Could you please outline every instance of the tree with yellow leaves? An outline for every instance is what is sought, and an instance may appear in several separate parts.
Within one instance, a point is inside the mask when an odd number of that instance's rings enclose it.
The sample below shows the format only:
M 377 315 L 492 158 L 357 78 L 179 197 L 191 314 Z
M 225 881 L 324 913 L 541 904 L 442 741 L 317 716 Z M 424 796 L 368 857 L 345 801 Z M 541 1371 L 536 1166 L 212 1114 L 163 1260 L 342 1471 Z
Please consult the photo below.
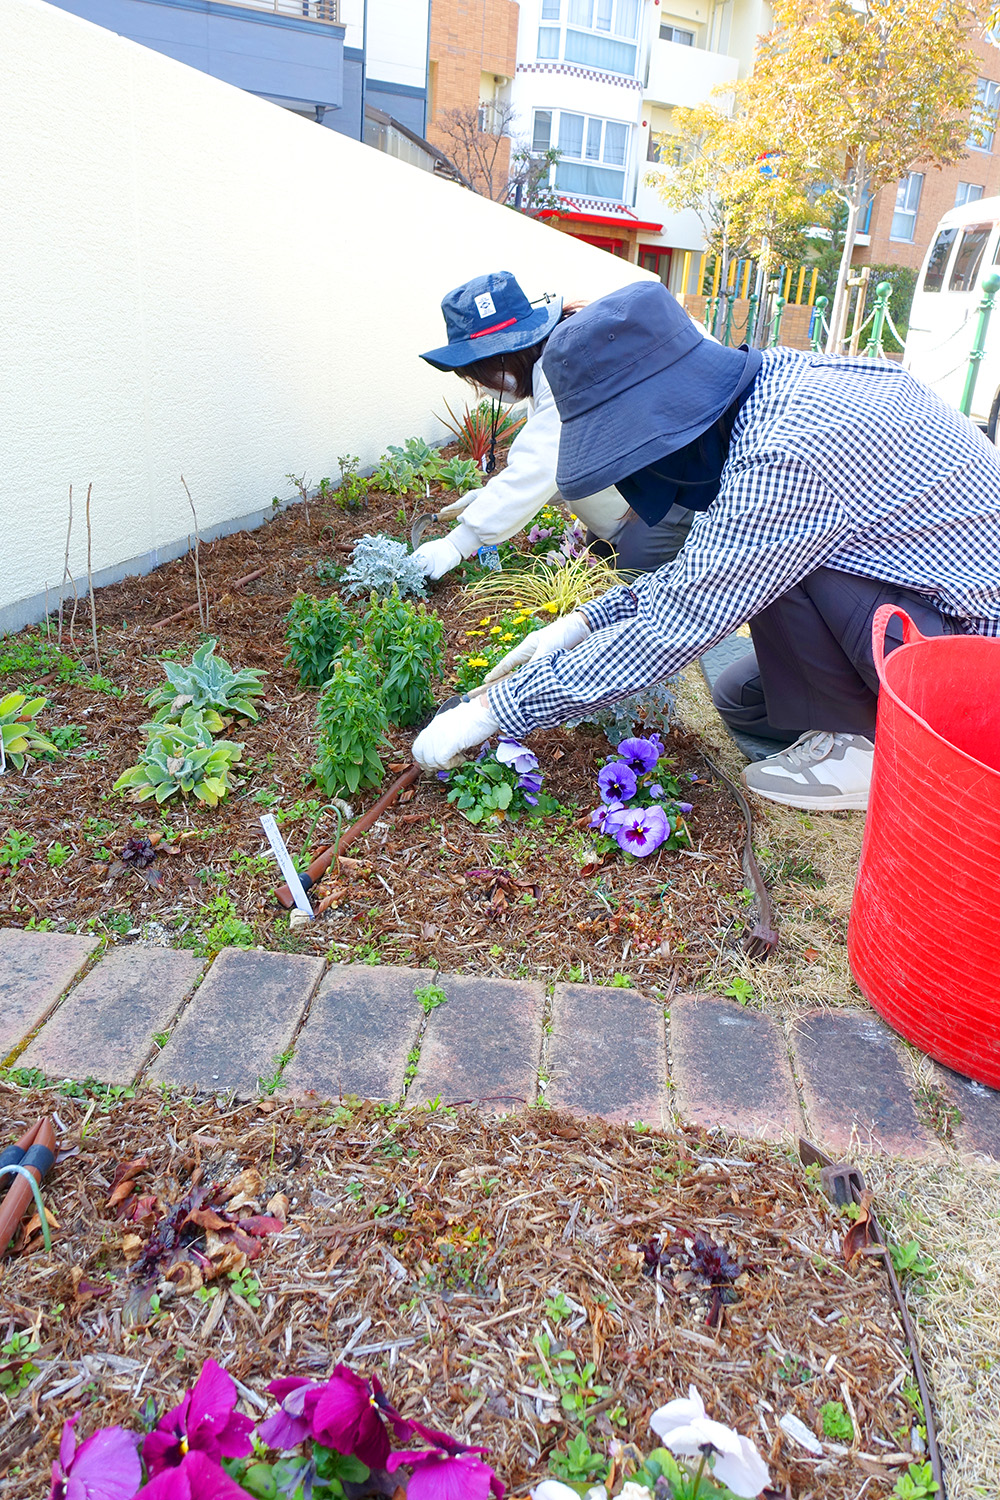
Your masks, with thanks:
M 984 31 L 991 8 L 990 0 L 812 0 L 773 0 L 774 29 L 759 41 L 759 51 L 747 89 L 746 108 L 772 122 L 775 150 L 792 149 L 806 158 L 814 181 L 825 184 L 848 208 L 848 221 L 830 324 L 829 353 L 840 350 L 847 310 L 847 282 L 860 214 L 875 191 L 903 177 L 915 163 L 951 164 L 965 156 L 971 130 L 988 131 L 992 123 L 975 118 L 976 63 L 967 42 Z

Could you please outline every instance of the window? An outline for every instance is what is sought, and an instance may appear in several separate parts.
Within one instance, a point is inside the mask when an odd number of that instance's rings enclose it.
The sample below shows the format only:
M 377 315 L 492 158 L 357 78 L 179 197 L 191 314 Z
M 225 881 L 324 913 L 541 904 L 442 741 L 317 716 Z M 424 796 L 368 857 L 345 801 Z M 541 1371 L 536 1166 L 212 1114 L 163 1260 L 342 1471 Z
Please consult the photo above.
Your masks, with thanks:
M 967 141 L 968 149 L 992 152 L 994 143 L 994 136 L 1000 104 L 1000 83 L 979 77 L 976 89 L 976 100 L 973 106 L 971 121 L 974 128 Z
M 967 226 L 963 231 L 962 238 L 955 256 L 949 281 L 949 291 L 969 291 L 974 289 L 985 248 L 993 229 L 993 223 L 985 222 Z
M 914 241 L 916 220 L 924 178 L 922 173 L 910 173 L 898 184 L 895 208 L 890 229 L 890 239 L 910 242 Z
M 545 60 L 561 57 L 566 61 L 628 76 L 635 76 L 637 57 L 636 39 L 640 12 L 639 0 L 567 0 L 567 24 L 565 29 L 544 26 L 539 29 L 538 57 Z M 542 18 L 546 21 L 560 19 L 562 0 L 543 0 Z
M 928 292 L 938 292 L 942 290 L 945 271 L 952 247 L 958 233 L 957 229 L 949 228 L 941 231 L 936 240 L 929 259 L 923 282 L 923 291 Z
M 647 161 L 667 166 L 680 166 L 682 153 L 680 144 L 663 145 L 660 137 L 651 132 L 648 138 L 647 151 Z
M 533 151 L 539 155 L 555 145 L 561 154 L 554 171 L 554 186 L 561 191 L 621 201 L 623 197 L 631 126 L 627 124 L 567 111 L 535 111 L 533 126 Z
M 957 188 L 954 207 L 960 207 L 972 202 L 980 200 L 983 196 L 983 186 L 978 184 L 959 182 Z
M 695 35 L 693 31 L 680 28 L 667 23 L 661 23 L 659 29 L 660 39 L 673 42 L 677 44 L 694 47 Z

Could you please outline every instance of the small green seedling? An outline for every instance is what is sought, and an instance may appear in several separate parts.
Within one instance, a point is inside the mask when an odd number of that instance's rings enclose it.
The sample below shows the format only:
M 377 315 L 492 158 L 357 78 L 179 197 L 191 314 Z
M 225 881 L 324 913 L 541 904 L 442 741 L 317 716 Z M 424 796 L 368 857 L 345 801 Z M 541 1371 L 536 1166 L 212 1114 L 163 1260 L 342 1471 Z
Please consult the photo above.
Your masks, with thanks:
M 824 1435 L 833 1440 L 845 1443 L 853 1442 L 854 1435 L 853 1423 L 841 1402 L 829 1401 L 820 1406 L 820 1413 Z
M 425 1014 L 429 1015 L 433 1010 L 447 1003 L 447 993 L 438 985 L 430 984 L 425 986 L 415 988 L 414 994 Z
M 747 979 L 736 976 L 722 992 L 723 995 L 735 998 L 742 1005 L 747 1005 L 753 997 L 753 986 Z
M 896 1500 L 928 1500 L 939 1492 L 939 1486 L 933 1478 L 932 1467 L 929 1462 L 909 1464 L 906 1474 L 898 1478 L 892 1493 Z

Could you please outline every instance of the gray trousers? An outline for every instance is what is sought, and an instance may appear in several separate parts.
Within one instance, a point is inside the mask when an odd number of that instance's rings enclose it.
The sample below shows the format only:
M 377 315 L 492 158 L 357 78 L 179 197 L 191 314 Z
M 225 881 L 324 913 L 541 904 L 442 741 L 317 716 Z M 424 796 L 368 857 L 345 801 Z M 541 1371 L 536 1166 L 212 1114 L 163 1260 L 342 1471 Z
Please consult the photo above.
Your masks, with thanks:
M 940 614 L 921 594 L 879 581 L 824 568 L 814 571 L 749 622 L 754 648 L 720 675 L 712 692 L 716 708 L 728 724 L 758 737 L 787 744 L 808 730 L 854 733 L 874 739 L 878 682 L 872 655 L 871 631 L 873 614 L 880 605 L 889 603 L 903 607 L 923 634 L 931 636 L 961 632 L 959 623 Z M 901 624 L 896 618 L 890 622 L 886 640 L 887 651 L 902 643 Z
M 652 572 L 674 559 L 685 543 L 693 518 L 693 512 L 676 504 L 659 523 L 649 526 L 630 510 L 620 532 L 612 541 L 601 539 L 588 532 L 587 540 L 595 554 L 612 562 L 617 571 L 625 573 L 641 573 Z

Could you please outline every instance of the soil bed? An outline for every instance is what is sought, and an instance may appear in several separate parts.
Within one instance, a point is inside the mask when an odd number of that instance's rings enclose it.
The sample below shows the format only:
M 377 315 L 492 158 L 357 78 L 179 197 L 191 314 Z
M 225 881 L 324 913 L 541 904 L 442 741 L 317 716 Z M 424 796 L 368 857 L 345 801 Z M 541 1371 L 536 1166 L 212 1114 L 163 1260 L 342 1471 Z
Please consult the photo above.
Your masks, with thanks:
M 615 858 L 589 880 L 579 873 L 588 856 L 587 812 L 597 804 L 596 769 L 609 746 L 596 730 L 548 731 L 530 737 L 551 793 L 570 811 L 531 826 L 523 821 L 476 829 L 449 807 L 441 782 L 426 776 L 350 853 L 361 862 L 343 872 L 340 903 L 307 929 L 293 929 L 272 896 L 281 879 L 267 851 L 258 817 L 273 809 L 293 854 L 317 851 L 337 837 L 337 818 L 312 780 L 316 692 L 300 689 L 296 673 L 285 667 L 284 617 L 298 589 L 325 597 L 333 588 L 317 580 L 316 565 L 347 561 L 353 541 L 364 532 L 404 533 L 398 500 L 373 492 L 365 511 L 350 515 L 329 504 L 277 511 L 271 524 L 203 546 L 200 572 L 215 602 L 207 628 L 225 661 L 267 672 L 260 722 L 237 721 L 227 733 L 244 744 L 243 785 L 213 810 L 171 802 L 136 806 L 110 789 L 119 774 L 138 759 L 149 710 L 142 698 L 163 680 L 160 654 L 187 663 L 202 637 L 196 612 L 156 630 L 153 625 L 196 599 L 191 556 L 96 593 L 102 672 L 95 682 L 85 600 L 77 613 L 74 645 L 62 648 L 83 665 L 74 682 L 26 669 L 0 673 L 3 690 L 35 684 L 50 700 L 37 721 L 43 732 L 77 730 L 67 756 L 0 777 L 0 925 L 43 926 L 195 947 L 207 954 L 229 943 L 330 953 L 335 959 L 439 966 L 446 970 L 567 975 L 605 981 L 621 970 L 663 988 L 697 979 L 725 943 L 736 945 L 746 924 L 738 853 L 742 832 L 737 811 L 706 770 L 697 739 L 675 730 L 668 748 L 694 810 L 690 819 L 694 851 L 660 851 L 642 861 Z M 468 651 L 469 616 L 458 613 L 464 584 L 453 577 L 432 588 L 429 602 L 446 624 L 449 672 L 438 693 L 446 698 L 457 651 Z M 160 839 L 156 863 L 145 876 L 115 862 L 133 832 Z M 37 841 L 28 858 L 5 865 L 2 853 L 12 833 Z M 532 892 L 466 872 L 495 868 L 538 887 Z M 413 733 L 393 729 L 393 765 L 407 762 Z M 4 651 L 35 646 L 45 629 L 3 639 Z M 377 789 L 355 798 L 355 813 L 372 804 Z M 232 593 L 231 585 L 259 569 L 262 576 Z
M 402 1410 L 489 1448 L 489 1460 L 517 1495 L 546 1473 L 549 1454 L 582 1431 L 580 1416 L 560 1408 L 550 1364 L 575 1371 L 591 1449 L 604 1453 L 614 1437 L 652 1448 L 647 1418 L 655 1408 L 696 1384 L 710 1413 L 753 1439 L 770 1466 L 775 1495 L 794 1500 L 886 1500 L 902 1467 L 913 1413 L 902 1394 L 913 1382 L 883 1271 L 862 1254 L 845 1269 L 841 1238 L 847 1227 L 798 1163 L 773 1148 L 732 1143 L 691 1130 L 673 1135 L 612 1129 L 543 1111 L 495 1120 L 467 1111 L 400 1111 L 364 1105 L 297 1107 L 271 1099 L 232 1109 L 227 1101 L 40 1091 L 0 1084 L 0 1120 L 5 1141 L 46 1110 L 59 1127 L 60 1161 L 46 1183 L 45 1201 L 59 1223 L 48 1255 L 37 1236 L 3 1265 L 0 1342 L 25 1329 L 39 1342 L 24 1383 L 0 1391 L 0 1493 L 41 1500 L 63 1420 L 82 1409 L 81 1434 L 116 1421 L 138 1428 L 137 1412 L 150 1397 L 162 1414 L 212 1355 L 242 1384 L 245 1411 L 263 1415 L 268 1380 L 293 1372 L 321 1379 L 341 1357 L 365 1374 L 376 1370 Z M 137 1261 L 163 1214 L 200 1183 L 240 1188 L 239 1212 L 288 1214 L 285 1229 L 261 1238 L 262 1253 L 246 1267 L 230 1245 L 216 1248 L 205 1286 L 188 1259 L 142 1283 Z M 664 1246 L 704 1236 L 741 1264 L 733 1301 L 714 1326 L 705 1319 L 712 1295 L 680 1270 L 645 1275 L 643 1247 L 656 1235 Z M 789 1412 L 823 1437 L 822 1406 L 839 1401 L 852 1418 L 856 1438 L 809 1456 L 777 1424 Z M 147 1161 L 116 1207 L 107 1207 L 123 1163 Z

